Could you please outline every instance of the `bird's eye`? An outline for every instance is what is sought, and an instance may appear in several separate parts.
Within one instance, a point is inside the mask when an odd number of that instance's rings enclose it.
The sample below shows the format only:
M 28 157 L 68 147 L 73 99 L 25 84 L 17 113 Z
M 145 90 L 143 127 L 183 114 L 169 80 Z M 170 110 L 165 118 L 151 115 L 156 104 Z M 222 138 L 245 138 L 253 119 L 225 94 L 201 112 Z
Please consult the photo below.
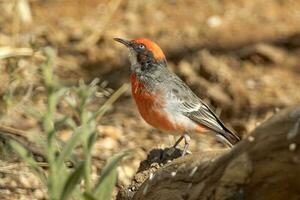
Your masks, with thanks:
M 142 50 L 145 49 L 145 45 L 141 44 L 140 45 L 139 43 L 138 48 Z

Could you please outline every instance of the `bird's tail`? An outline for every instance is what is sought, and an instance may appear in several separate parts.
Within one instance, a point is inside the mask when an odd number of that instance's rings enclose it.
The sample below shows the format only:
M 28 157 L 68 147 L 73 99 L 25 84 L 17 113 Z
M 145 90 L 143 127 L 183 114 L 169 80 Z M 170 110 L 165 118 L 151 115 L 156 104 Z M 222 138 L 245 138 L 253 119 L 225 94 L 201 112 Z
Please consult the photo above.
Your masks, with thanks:
M 222 128 L 224 128 L 222 132 L 219 132 L 219 134 L 217 134 L 218 137 L 230 147 L 231 147 L 236 144 L 236 143 L 240 141 L 240 137 L 238 136 L 234 133 L 225 127 Z

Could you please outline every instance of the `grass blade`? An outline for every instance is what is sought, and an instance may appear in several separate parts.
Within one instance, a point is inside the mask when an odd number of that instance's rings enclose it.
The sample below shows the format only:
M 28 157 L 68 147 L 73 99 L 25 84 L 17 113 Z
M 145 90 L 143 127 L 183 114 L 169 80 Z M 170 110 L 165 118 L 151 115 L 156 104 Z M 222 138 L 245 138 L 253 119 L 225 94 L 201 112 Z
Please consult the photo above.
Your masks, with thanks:
M 125 151 L 125 152 L 115 155 L 112 157 L 108 159 L 107 163 L 103 169 L 101 173 L 101 174 L 100 178 L 93 191 L 93 195 L 95 199 L 108 200 L 110 200 L 116 181 L 117 177 L 117 167 L 119 163 L 125 156 L 129 155 L 129 151 Z
M 44 174 L 41 170 L 38 164 L 34 159 L 33 157 L 28 150 L 24 148 L 21 144 L 14 140 L 9 140 L 9 144 L 14 151 L 29 165 L 40 178 L 43 184 L 46 185 L 47 185 L 47 183 L 46 178 Z
M 64 163 L 63 162 L 67 160 L 71 155 L 73 150 L 77 145 L 79 143 L 83 140 L 82 139 L 84 136 L 81 131 L 81 128 L 78 128 L 72 136 L 67 142 L 61 152 L 57 160 L 57 165 L 60 166 Z
M 93 195 L 87 192 L 84 192 L 83 195 L 84 199 L 87 200 L 97 200 Z
M 66 200 L 72 193 L 76 187 L 83 176 L 84 172 L 84 165 L 82 162 L 68 177 L 64 185 L 60 199 L 62 200 Z

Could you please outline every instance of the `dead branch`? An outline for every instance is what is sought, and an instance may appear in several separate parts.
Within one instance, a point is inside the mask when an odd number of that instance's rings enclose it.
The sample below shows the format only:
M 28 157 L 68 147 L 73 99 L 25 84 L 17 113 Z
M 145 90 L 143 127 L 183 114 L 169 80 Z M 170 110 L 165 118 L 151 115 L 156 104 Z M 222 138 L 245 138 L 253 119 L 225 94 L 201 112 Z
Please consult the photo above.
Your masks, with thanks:
M 0 140 L 3 140 L 1 141 L 6 142 L 11 139 L 16 141 L 23 145 L 26 149 L 30 151 L 36 158 L 41 158 L 42 160 L 46 160 L 46 157 L 45 152 L 41 146 L 39 146 L 35 143 L 29 139 L 29 133 L 26 132 L 21 130 L 10 127 L 4 125 L 0 125 Z

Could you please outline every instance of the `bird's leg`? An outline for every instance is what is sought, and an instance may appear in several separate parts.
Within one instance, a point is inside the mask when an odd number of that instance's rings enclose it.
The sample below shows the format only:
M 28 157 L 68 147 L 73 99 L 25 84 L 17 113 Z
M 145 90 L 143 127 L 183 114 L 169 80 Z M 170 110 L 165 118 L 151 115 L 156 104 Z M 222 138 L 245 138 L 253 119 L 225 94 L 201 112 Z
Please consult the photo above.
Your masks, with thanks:
M 189 146 L 190 140 L 191 140 L 189 135 L 186 133 L 184 133 L 175 143 L 173 147 L 173 148 L 177 148 L 178 144 L 182 141 L 183 138 L 185 143 L 184 145 L 184 149 L 182 155 L 183 156 L 186 154 Z
M 184 149 L 182 155 L 183 156 L 186 154 L 188 149 L 191 138 L 190 137 L 188 134 L 184 133 L 184 136 L 183 134 L 185 144 L 184 145 Z
M 177 148 L 178 144 L 182 141 L 183 138 L 184 140 L 184 135 L 181 135 L 179 139 L 177 140 L 173 146 L 173 148 Z

